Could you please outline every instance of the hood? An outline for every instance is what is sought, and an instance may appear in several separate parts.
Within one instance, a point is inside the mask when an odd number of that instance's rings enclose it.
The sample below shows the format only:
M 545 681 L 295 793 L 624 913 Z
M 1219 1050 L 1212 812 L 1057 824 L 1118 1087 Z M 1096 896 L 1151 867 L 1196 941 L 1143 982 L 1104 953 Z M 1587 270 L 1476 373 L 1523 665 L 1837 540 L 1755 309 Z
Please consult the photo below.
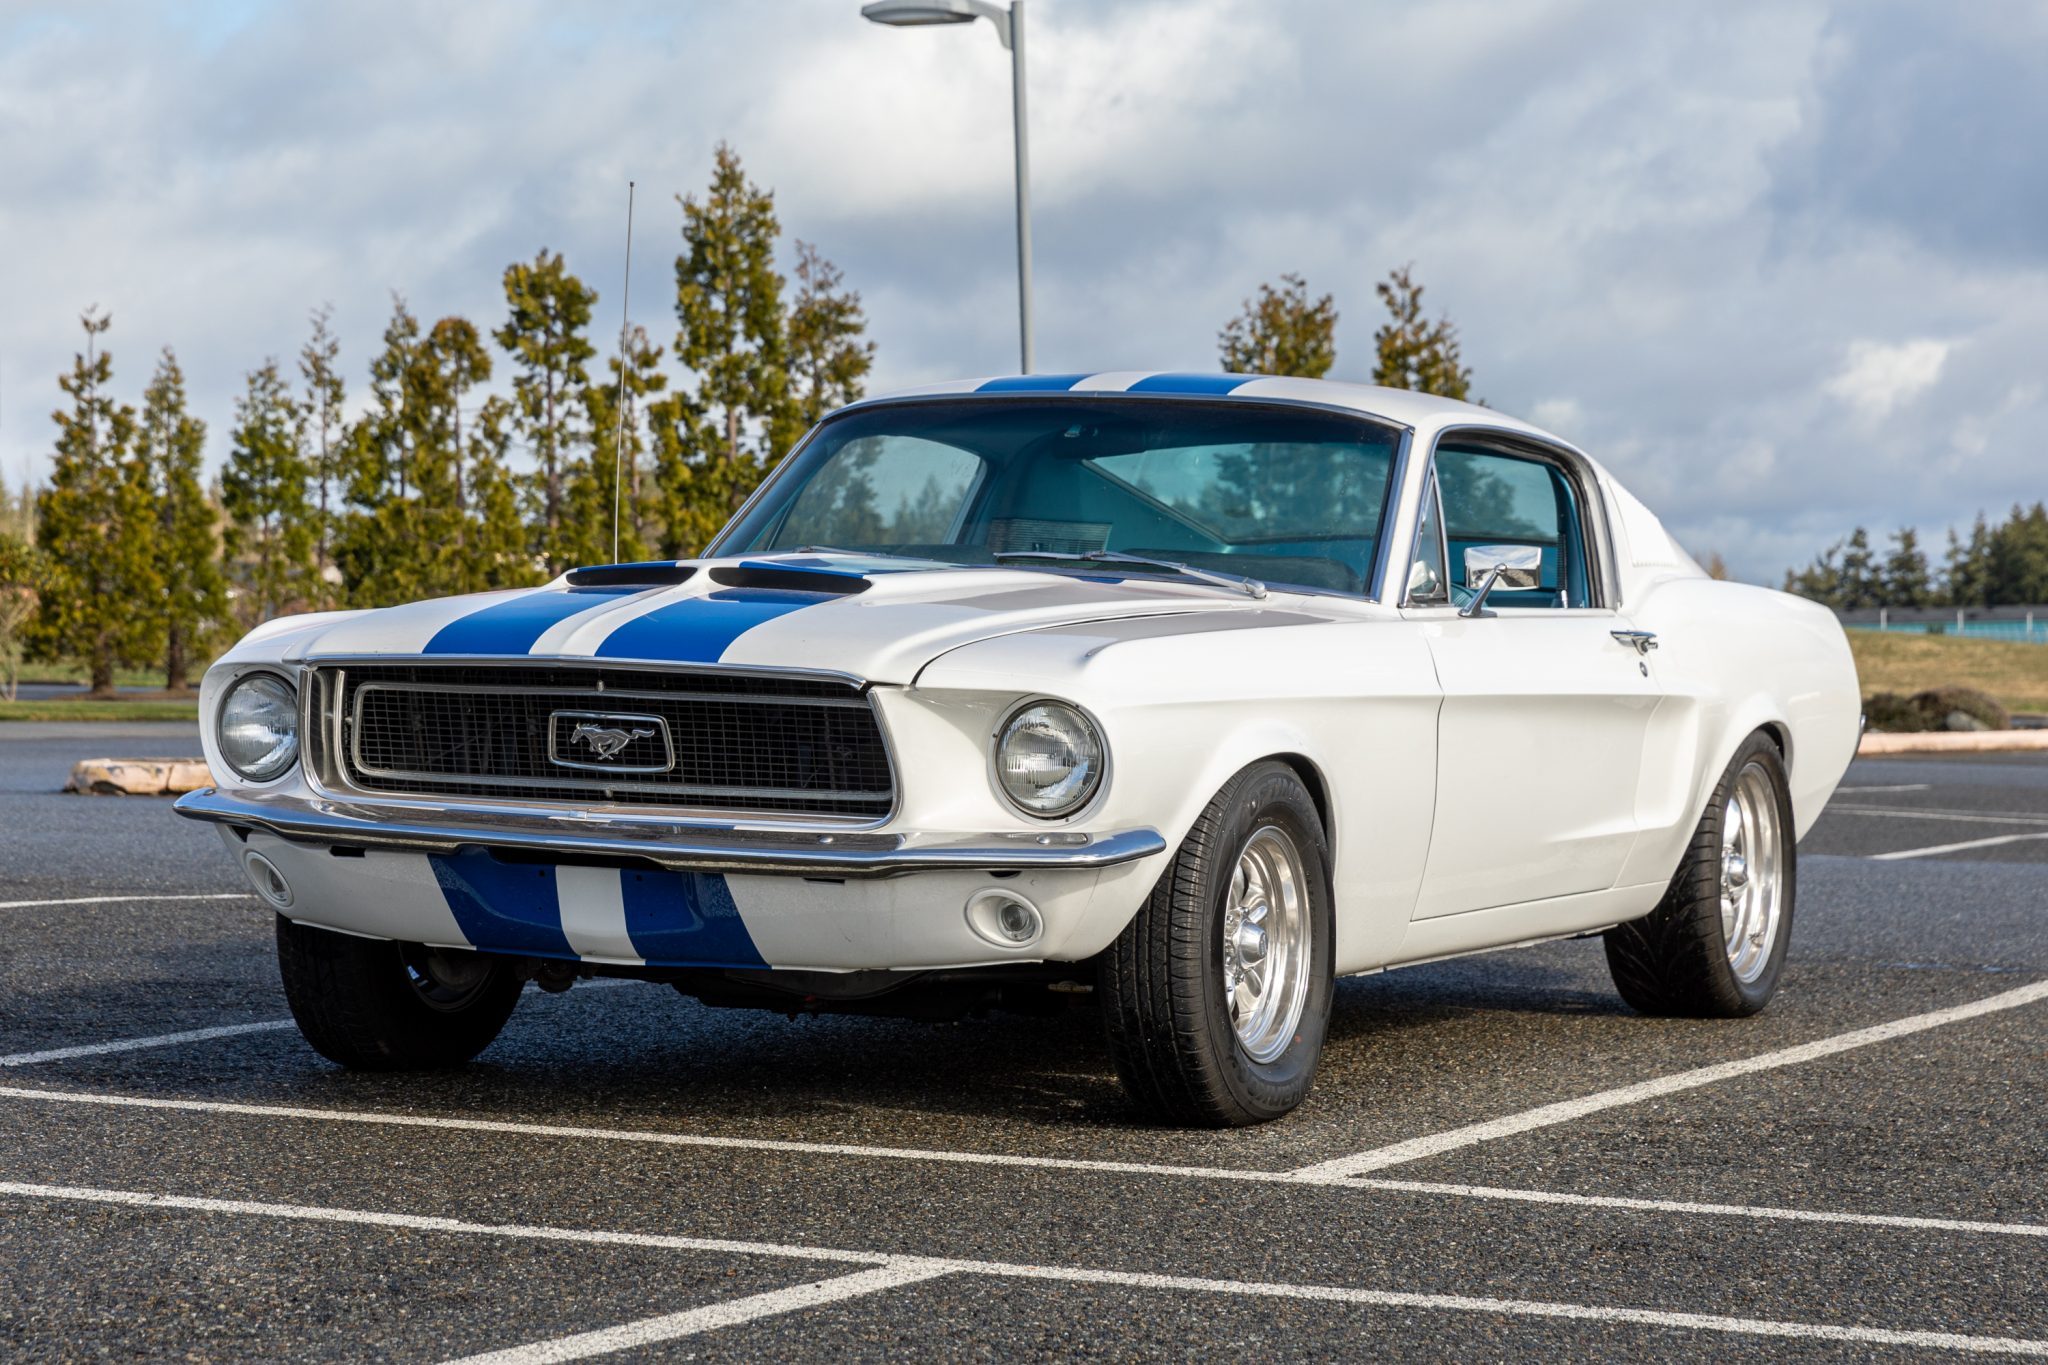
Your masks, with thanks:
M 830 554 L 802 553 L 578 569 L 543 587 L 430 601 L 308 622 L 289 648 L 292 659 L 353 656 L 548 657 L 836 671 L 879 682 L 908 684 L 928 661 L 962 645 L 1020 631 L 1131 617 L 1258 610 L 1261 602 L 1216 586 L 1167 578 L 1129 577 L 1110 569 L 1081 573 Z

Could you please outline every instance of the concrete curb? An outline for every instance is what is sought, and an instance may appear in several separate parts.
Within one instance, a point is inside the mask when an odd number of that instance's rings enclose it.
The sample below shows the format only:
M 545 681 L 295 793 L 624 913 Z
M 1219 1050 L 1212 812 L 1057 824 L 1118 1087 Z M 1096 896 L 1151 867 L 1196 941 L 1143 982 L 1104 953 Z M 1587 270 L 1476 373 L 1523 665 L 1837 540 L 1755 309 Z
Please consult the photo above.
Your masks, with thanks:
M 1859 756 L 1923 753 L 1961 753 L 2015 751 L 2048 751 L 2048 730 L 2008 730 L 1906 733 L 1866 733 L 1861 739 L 1858 749 Z
M 203 759 L 91 759 L 77 763 L 64 790 L 68 792 L 102 795 L 177 795 L 213 785 L 210 773 Z

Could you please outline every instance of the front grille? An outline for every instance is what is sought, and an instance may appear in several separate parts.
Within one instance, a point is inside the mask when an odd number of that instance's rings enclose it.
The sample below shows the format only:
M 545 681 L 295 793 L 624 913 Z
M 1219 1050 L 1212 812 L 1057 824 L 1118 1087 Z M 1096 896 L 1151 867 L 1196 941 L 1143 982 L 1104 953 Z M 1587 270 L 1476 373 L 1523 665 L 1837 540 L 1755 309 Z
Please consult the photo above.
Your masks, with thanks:
M 317 693 L 335 743 L 327 761 L 346 784 L 367 792 L 591 803 L 654 805 L 721 811 L 776 812 L 880 819 L 894 806 L 893 775 L 872 704 L 857 686 L 825 679 L 548 665 L 464 665 L 350 665 L 319 669 Z

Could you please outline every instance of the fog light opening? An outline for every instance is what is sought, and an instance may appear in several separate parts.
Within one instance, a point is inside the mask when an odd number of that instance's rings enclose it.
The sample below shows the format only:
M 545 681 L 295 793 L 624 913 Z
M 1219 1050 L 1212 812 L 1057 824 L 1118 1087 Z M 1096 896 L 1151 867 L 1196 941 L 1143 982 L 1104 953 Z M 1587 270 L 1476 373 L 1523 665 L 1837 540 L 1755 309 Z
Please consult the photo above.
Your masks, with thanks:
M 252 886 L 263 899 L 279 909 L 289 908 L 293 903 L 293 891 L 287 879 L 278 867 L 261 853 L 250 851 L 245 854 L 245 871 Z
M 1043 932 L 1044 922 L 1039 910 L 1027 899 L 1007 889 L 989 889 L 978 892 L 968 900 L 965 909 L 967 924 L 978 936 L 1004 949 L 1026 948 L 1037 942 Z

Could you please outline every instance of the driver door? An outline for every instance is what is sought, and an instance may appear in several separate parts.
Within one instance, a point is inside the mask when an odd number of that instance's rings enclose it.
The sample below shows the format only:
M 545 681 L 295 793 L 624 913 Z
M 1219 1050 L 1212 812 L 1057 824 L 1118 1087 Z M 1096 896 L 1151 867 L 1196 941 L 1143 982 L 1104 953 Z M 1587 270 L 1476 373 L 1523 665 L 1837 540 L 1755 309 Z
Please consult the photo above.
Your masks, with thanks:
M 1427 484 L 1405 615 L 1420 622 L 1441 686 L 1436 814 L 1416 919 L 1426 919 L 1606 890 L 1614 885 L 1639 832 L 1635 806 L 1649 721 L 1660 700 L 1651 652 L 1616 634 L 1632 629 L 1612 601 L 1590 523 L 1599 514 L 1592 484 L 1561 452 L 1440 439 Z M 1481 583 L 1497 567 L 1502 569 L 1479 612 L 1467 614 Z

